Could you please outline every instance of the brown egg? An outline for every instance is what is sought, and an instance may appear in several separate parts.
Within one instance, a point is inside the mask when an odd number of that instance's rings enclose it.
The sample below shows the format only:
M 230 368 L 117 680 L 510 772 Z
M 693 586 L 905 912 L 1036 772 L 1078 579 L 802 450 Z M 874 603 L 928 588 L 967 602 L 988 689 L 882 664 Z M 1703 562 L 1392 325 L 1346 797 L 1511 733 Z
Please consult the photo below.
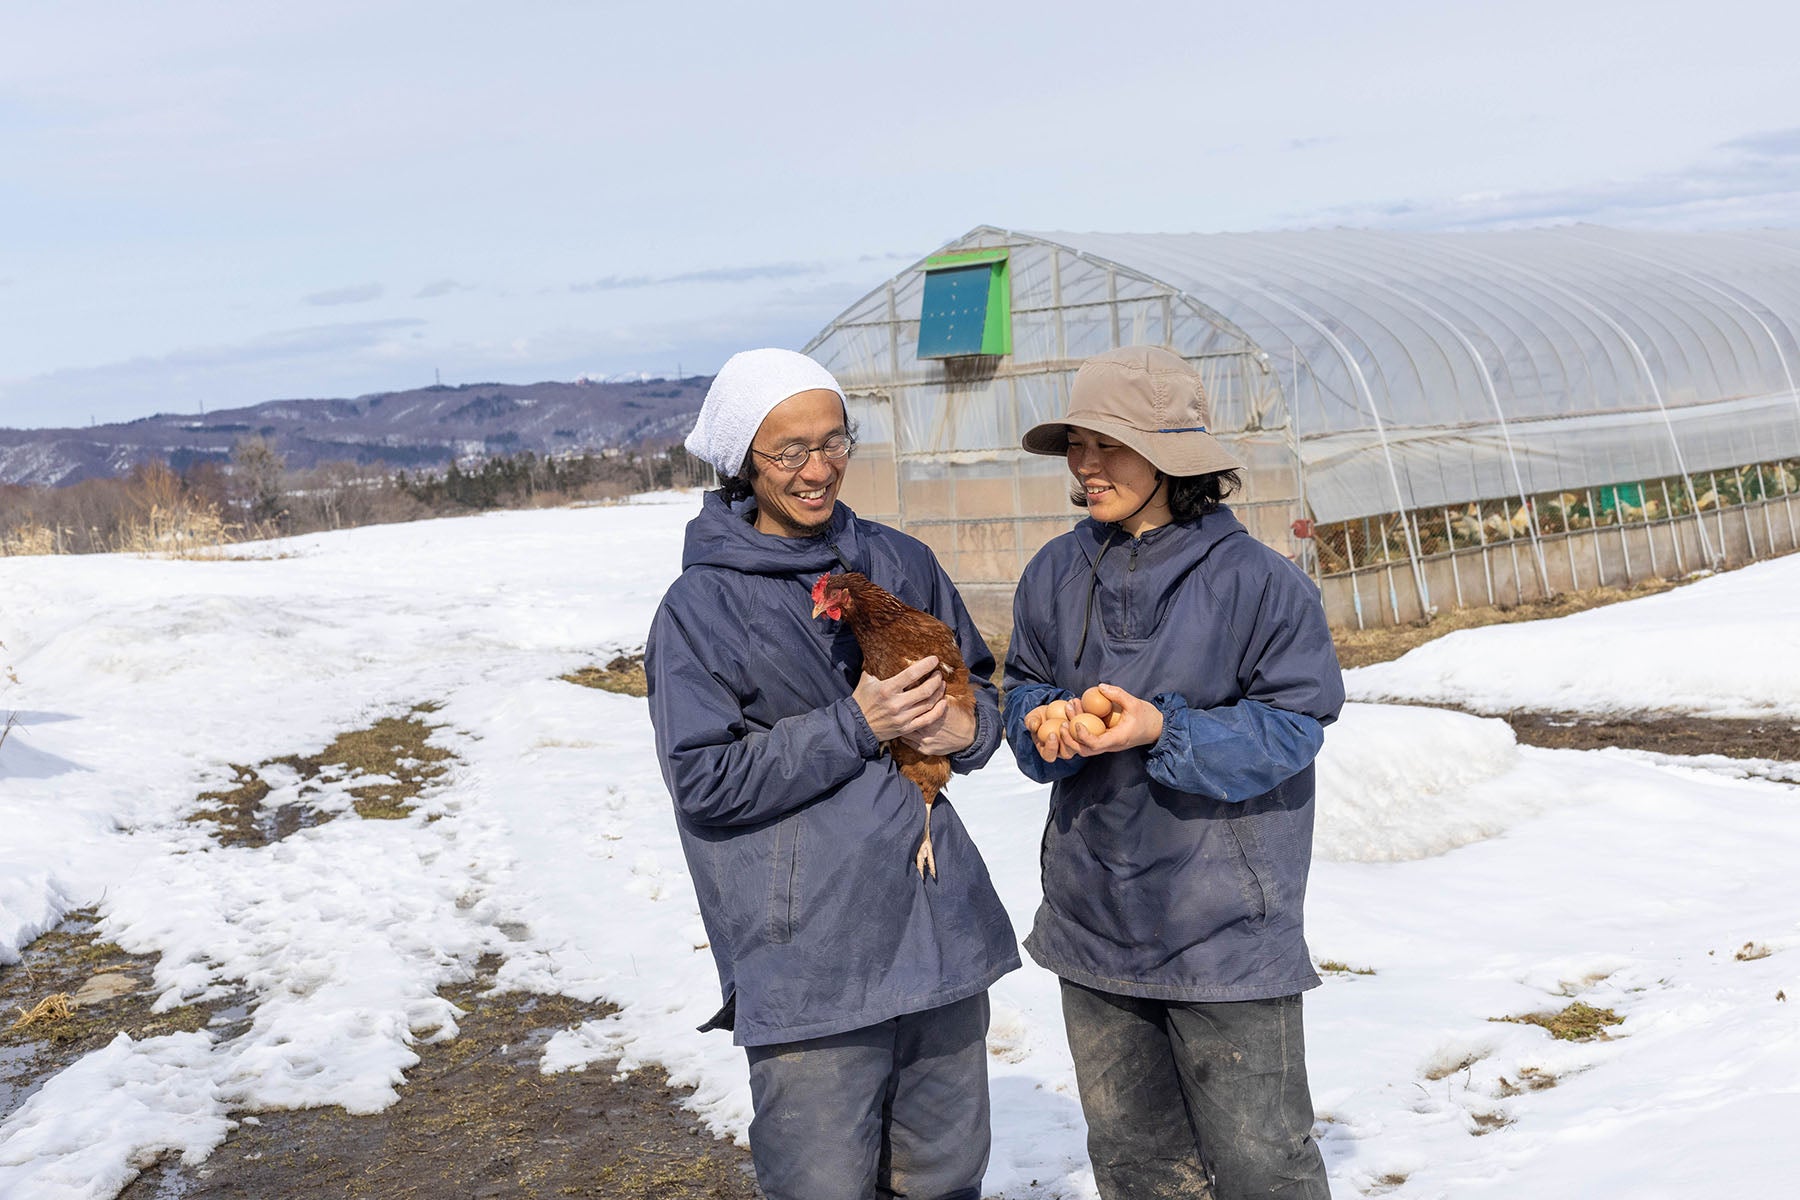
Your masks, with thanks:
M 1104 718 L 1112 712 L 1114 708 L 1113 702 L 1104 694 L 1097 685 L 1086 690 L 1081 697 L 1081 705 L 1089 713 L 1098 717 Z
M 1104 721 L 1098 716 L 1090 712 L 1084 712 L 1070 719 L 1073 724 L 1089 736 L 1094 737 L 1102 735 L 1106 728 Z
M 1105 724 L 1107 729 L 1112 729 L 1122 720 L 1123 712 L 1122 708 L 1114 707 L 1112 711 L 1104 718 Z

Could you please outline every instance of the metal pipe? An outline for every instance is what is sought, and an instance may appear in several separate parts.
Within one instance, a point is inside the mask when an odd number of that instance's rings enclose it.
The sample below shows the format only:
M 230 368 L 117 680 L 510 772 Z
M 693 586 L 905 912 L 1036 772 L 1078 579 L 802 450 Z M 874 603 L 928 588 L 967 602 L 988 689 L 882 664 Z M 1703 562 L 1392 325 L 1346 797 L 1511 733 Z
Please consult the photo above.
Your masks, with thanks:
M 1592 489 L 1588 488 L 1585 492 L 1587 498 L 1592 532 L 1591 540 L 1595 549 L 1598 581 L 1596 586 L 1603 587 L 1607 586 L 1603 552 L 1599 526 L 1598 512 Z
M 1479 505 L 1475 505 L 1477 513 L 1475 518 L 1486 587 L 1488 605 L 1491 607 L 1496 605 L 1491 561 L 1485 531 L 1485 523 Z
M 1447 506 L 1443 511 L 1446 539 L 1452 571 L 1458 609 L 1465 607 L 1458 566 L 1458 552 Z
M 1563 537 L 1569 563 L 1571 582 L 1571 588 L 1576 591 L 1580 590 L 1576 559 L 1573 549 L 1574 533 L 1570 520 L 1567 505 L 1562 506 L 1563 518 Z M 1559 493 L 1559 504 L 1560 496 L 1565 493 Z
M 1709 481 L 1714 498 L 1714 508 L 1717 515 L 1717 521 L 1719 533 L 1719 558 L 1716 566 L 1723 566 L 1726 543 L 1726 535 L 1723 510 L 1725 506 L 1723 497 L 1718 488 L 1716 473 L 1709 470 Z
M 1512 518 L 1507 500 L 1502 498 L 1502 515 L 1507 535 L 1507 545 L 1509 557 L 1514 574 L 1515 603 L 1523 603 L 1524 599 L 1516 545 L 1516 536 L 1512 527 Z
M 1659 485 L 1663 493 L 1664 505 L 1664 510 L 1668 517 L 1671 540 L 1676 562 L 1677 575 L 1685 575 L 1685 568 L 1683 564 L 1679 532 L 1667 490 L 1667 479 L 1659 479 Z
M 1775 555 L 1775 538 L 1772 520 L 1769 514 L 1769 500 L 1767 492 L 1766 482 L 1763 477 L 1761 462 L 1755 464 L 1758 486 L 1758 499 L 1765 525 L 1765 531 L 1770 556 Z

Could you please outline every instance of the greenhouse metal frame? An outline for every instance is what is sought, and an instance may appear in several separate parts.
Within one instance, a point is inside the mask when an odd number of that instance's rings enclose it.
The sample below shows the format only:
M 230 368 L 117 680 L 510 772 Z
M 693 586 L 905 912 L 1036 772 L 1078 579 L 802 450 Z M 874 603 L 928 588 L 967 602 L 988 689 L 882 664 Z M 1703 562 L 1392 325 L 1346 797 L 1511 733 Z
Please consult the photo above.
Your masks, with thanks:
M 1298 561 L 1319 580 L 1334 625 L 1416 622 L 1443 607 L 1518 603 L 1570 590 L 1682 575 L 1786 552 L 1800 544 L 1800 340 L 1800 232 L 1647 233 L 1578 226 L 1485 233 L 1403 233 L 1354 230 L 1172 235 L 1017 232 L 982 226 L 890 279 L 842 313 L 805 348 L 843 382 L 861 442 L 844 498 L 862 514 L 900 526 L 931 545 L 988 628 L 1003 627 L 1013 586 L 1030 554 L 1077 519 L 1063 463 L 1020 451 L 1019 434 L 1064 412 L 1070 379 L 1084 357 L 1121 345 L 1154 344 L 1179 352 L 1200 370 L 1213 403 L 1212 428 L 1246 465 L 1243 490 L 1231 503 L 1253 534 Z

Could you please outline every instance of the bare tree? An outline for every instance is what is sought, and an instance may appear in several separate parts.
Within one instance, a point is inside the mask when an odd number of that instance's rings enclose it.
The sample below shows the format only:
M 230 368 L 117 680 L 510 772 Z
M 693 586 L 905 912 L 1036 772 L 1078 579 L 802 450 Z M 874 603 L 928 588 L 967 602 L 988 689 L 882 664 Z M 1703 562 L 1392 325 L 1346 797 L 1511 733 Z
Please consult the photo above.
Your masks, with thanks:
M 249 521 L 256 524 L 278 524 L 286 514 L 284 478 L 285 461 L 265 439 L 258 437 L 238 442 L 231 451 L 234 468 L 234 497 L 244 508 Z

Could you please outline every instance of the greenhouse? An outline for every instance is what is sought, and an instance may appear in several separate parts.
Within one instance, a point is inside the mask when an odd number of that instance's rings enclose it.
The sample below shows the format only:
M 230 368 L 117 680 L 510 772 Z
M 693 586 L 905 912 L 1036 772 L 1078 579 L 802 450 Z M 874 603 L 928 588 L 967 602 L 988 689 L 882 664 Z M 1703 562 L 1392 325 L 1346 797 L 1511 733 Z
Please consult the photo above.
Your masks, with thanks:
M 844 498 L 861 513 L 902 527 L 932 546 L 986 625 L 1003 625 L 1012 588 L 1031 553 L 1078 518 L 1062 463 L 1020 451 L 1020 432 L 1063 411 L 1073 373 L 1084 357 L 1122 344 L 1166 345 L 1196 365 L 1212 399 L 1212 428 L 1248 467 L 1233 506 L 1253 533 L 1318 578 L 1334 625 L 1412 622 L 1447 607 L 1502 604 L 1730 565 L 1795 549 L 1800 518 L 1800 232 L 1648 233 L 1579 226 L 1488 233 L 1397 233 L 1354 230 L 1174 235 L 1027 233 L 980 227 L 878 287 L 831 322 L 806 348 L 844 383 L 861 443 Z

